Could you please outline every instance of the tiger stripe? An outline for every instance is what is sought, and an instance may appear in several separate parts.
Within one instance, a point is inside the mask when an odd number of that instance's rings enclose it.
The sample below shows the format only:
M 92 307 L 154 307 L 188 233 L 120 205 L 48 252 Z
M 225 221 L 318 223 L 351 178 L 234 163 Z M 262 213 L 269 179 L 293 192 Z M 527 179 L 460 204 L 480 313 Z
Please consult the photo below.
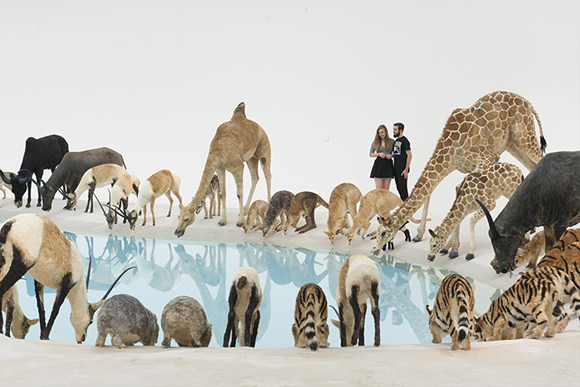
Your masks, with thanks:
M 295 346 L 304 348 L 308 347 L 312 350 L 316 350 L 320 347 L 328 347 L 327 339 L 329 332 L 329 328 L 326 322 L 328 310 L 327 299 L 321 287 L 313 283 L 309 283 L 302 286 L 299 291 L 296 300 L 294 323 L 291 327 L 295 342 Z
M 532 338 L 536 339 L 540 337 L 546 328 L 545 337 L 552 337 L 558 330 L 558 321 L 565 320 L 562 300 L 553 276 L 543 276 L 540 270 L 540 275 L 536 276 L 532 273 L 528 276 L 523 276 L 513 285 L 492 302 L 487 312 L 476 320 L 474 331 L 479 341 L 489 341 L 505 339 L 522 338 L 527 324 L 533 325 Z
M 432 310 L 431 310 L 427 304 L 426 308 L 429 315 L 429 319 L 430 329 L 433 336 L 433 343 L 439 343 L 448 333 L 452 338 L 452 350 L 457 350 L 460 346 L 465 350 L 471 349 L 470 336 L 474 318 L 474 300 L 473 291 L 470 284 L 465 278 L 458 274 L 452 274 L 447 276 L 443 279 Z
M 561 258 L 567 246 L 573 243 L 580 242 L 580 229 L 568 229 L 562 235 L 559 240 L 545 255 L 540 261 L 537 266 L 539 267 L 548 266 L 554 266 L 557 261 Z

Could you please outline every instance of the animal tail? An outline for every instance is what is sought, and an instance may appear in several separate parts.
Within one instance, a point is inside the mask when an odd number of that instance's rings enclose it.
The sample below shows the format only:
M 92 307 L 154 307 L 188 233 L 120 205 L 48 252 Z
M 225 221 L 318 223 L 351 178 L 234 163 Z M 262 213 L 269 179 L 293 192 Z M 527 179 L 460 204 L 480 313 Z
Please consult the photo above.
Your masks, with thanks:
M 469 338 L 470 332 L 470 321 L 468 309 L 468 305 L 464 295 L 460 294 L 457 298 L 458 298 L 459 309 L 458 332 L 458 338 L 459 342 L 463 342 L 467 338 Z
M 328 203 L 322 198 L 318 195 L 317 196 L 317 205 L 321 205 L 326 208 L 328 209 L 329 207 Z
M 315 320 L 316 310 L 320 310 L 320 306 L 316 294 L 315 290 L 312 286 L 308 292 L 306 296 L 306 313 L 305 334 L 307 339 L 307 343 L 310 349 L 314 351 L 318 349 L 319 344 L 319 340 L 316 336 L 316 322 Z
M 237 289 L 240 290 L 244 288 L 248 282 L 247 277 L 245 276 L 241 276 L 238 280 L 236 286 Z
M 543 130 L 541 122 L 539 116 L 537 112 L 533 106 L 531 106 L 532 111 L 535 118 L 537 122 L 539 127 L 540 137 L 540 148 L 541 152 L 545 154 L 546 146 L 547 148 L 547 143 L 545 139 L 543 134 Z

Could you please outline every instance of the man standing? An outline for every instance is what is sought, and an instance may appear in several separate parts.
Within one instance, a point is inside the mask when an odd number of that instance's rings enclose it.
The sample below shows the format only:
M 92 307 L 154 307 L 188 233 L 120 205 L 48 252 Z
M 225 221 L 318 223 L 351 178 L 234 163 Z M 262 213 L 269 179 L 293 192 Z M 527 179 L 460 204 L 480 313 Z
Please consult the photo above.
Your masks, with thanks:
M 410 144 L 407 138 L 403 135 L 404 127 L 404 123 L 395 123 L 393 127 L 393 134 L 395 138 L 393 151 L 394 163 L 394 168 L 395 172 L 394 177 L 399 195 L 402 200 L 406 200 L 408 196 L 407 181 L 410 170 L 410 166 L 412 155 Z

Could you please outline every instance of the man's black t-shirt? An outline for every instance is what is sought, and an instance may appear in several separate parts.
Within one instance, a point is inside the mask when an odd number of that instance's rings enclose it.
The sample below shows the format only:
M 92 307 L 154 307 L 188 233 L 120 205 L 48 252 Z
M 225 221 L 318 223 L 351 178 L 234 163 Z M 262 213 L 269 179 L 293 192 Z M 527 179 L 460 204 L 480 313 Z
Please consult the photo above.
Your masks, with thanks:
M 393 148 L 394 164 L 394 168 L 397 173 L 402 173 L 406 166 L 408 156 L 406 152 L 411 149 L 410 143 L 405 136 L 395 139 Z M 410 167 L 408 171 L 410 173 Z

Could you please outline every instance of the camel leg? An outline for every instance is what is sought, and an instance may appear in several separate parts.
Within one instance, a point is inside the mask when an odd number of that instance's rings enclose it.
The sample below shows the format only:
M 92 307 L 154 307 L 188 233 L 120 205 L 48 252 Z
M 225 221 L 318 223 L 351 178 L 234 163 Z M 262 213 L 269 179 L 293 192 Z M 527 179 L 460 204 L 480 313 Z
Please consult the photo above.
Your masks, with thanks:
M 427 219 L 430 200 L 430 194 L 425 201 L 423 205 L 423 207 L 420 225 L 417 229 L 417 234 L 412 240 L 413 242 L 417 242 L 421 241 L 425 231 L 426 227 L 426 223 Z
M 251 186 L 244 209 L 243 215 L 246 215 L 248 213 L 256 186 L 259 179 L 258 170 L 258 159 L 255 157 L 253 157 L 247 161 L 247 163 L 251 178 Z
M 257 154 L 259 153 L 263 154 L 259 159 L 264 176 L 266 181 L 267 189 L 267 201 L 270 202 L 271 196 L 271 174 L 270 170 L 271 156 L 271 150 L 267 149 L 262 152 L 256 152 Z M 269 149 L 269 144 L 268 147 Z
M 239 167 L 234 170 L 230 171 L 233 174 L 236 185 L 236 191 L 239 204 L 239 215 L 236 224 L 239 228 L 240 227 L 245 224 L 245 220 L 243 202 L 243 177 L 244 167 L 243 163 Z M 252 192 L 255 185 L 253 183 Z
M 221 201 L 221 207 L 222 213 L 218 225 L 222 226 L 227 223 L 226 208 L 226 189 L 225 172 L 225 168 L 218 168 L 216 171 L 220 184 L 220 194 L 219 194 Z

